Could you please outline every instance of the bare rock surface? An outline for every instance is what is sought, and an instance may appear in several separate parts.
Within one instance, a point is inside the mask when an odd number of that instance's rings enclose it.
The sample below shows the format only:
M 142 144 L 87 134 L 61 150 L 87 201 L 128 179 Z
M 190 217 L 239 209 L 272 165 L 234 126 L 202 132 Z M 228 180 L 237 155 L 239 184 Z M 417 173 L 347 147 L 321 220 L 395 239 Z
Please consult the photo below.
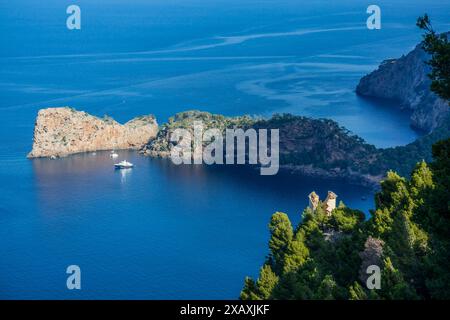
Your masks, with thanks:
M 82 111 L 78 111 L 68 107 L 53 108 L 41 109 L 38 113 L 35 125 L 32 150 L 28 155 L 29 158 L 41 157 L 60 157 L 75 153 L 119 149 L 139 149 L 155 137 L 158 131 L 158 124 L 153 116 L 143 116 L 132 119 L 123 125 L 110 118 L 99 118 Z

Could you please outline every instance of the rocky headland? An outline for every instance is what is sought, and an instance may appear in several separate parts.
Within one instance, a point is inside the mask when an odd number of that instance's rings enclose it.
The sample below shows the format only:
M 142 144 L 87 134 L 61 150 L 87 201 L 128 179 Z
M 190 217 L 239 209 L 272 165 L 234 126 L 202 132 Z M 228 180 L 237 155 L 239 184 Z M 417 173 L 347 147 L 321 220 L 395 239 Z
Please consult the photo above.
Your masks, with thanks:
M 68 107 L 62 107 L 58 108 L 51 108 L 39 110 L 35 125 L 32 150 L 28 155 L 29 158 L 41 157 L 60 157 L 75 153 L 86 152 L 101 150 L 124 149 L 139 149 L 151 139 L 156 136 L 158 129 L 158 124 L 153 116 L 143 116 L 135 118 L 124 124 L 121 124 L 108 117 L 100 118 L 87 114 L 86 112 L 78 111 Z
M 193 110 L 179 113 L 169 119 L 169 121 L 161 126 L 156 137 L 141 148 L 140 152 L 146 156 L 168 158 L 173 144 L 170 140 L 171 133 L 178 128 L 192 130 L 195 121 L 202 121 L 205 128 L 220 128 L 224 134 L 225 129 L 240 128 L 244 130 L 251 128 L 257 129 L 279 129 L 280 169 L 295 174 L 332 179 L 344 180 L 355 184 L 374 187 L 384 178 L 388 170 L 394 170 L 407 177 L 418 161 L 431 159 L 431 145 L 435 142 L 450 136 L 450 117 L 446 118 L 441 126 L 430 133 L 405 146 L 381 149 L 367 143 L 360 137 L 352 133 L 331 119 L 315 119 L 287 114 L 276 114 L 267 119 L 254 118 L 247 116 L 231 117 L 200 111 Z
M 254 118 L 247 116 L 231 117 L 200 111 L 192 110 L 179 113 L 170 118 L 168 122 L 162 125 L 156 137 L 143 147 L 140 152 L 145 155 L 155 157 L 169 157 L 173 144 L 170 140 L 171 133 L 178 128 L 192 130 L 195 121 L 202 121 L 205 128 L 219 128 L 225 136 L 225 129 L 231 129 L 240 128 L 244 130 L 251 128 L 256 129 L 279 129 L 279 135 L 280 169 L 292 173 L 324 178 L 343 179 L 363 185 L 375 185 L 382 177 L 382 172 L 371 174 L 368 169 L 371 163 L 377 161 L 377 149 L 331 120 L 325 119 L 315 119 L 287 114 L 281 115 L 277 114 L 268 119 Z
M 384 60 L 378 69 L 363 77 L 360 81 L 356 89 L 357 93 L 362 96 L 393 100 L 398 102 L 399 108 L 411 111 L 410 123 L 412 127 L 423 131 L 429 133 L 443 124 L 446 118 L 450 113 L 449 102 L 440 98 L 430 90 L 431 81 L 428 76 L 430 72 L 430 66 L 426 63 L 429 59 L 429 55 L 422 49 L 422 44 L 418 44 L 410 53 L 397 59 Z

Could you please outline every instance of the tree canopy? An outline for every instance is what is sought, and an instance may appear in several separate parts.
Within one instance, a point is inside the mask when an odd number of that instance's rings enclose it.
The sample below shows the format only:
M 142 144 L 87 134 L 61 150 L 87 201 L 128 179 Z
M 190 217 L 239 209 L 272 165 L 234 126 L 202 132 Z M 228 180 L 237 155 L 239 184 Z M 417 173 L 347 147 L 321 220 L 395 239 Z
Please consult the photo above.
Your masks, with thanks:
M 250 278 L 246 278 L 240 299 L 427 299 L 431 298 L 450 299 L 450 271 L 447 264 L 450 259 L 450 199 L 449 195 L 450 179 L 450 138 L 435 145 L 433 149 L 434 162 L 428 164 L 423 161 L 417 164 L 409 179 L 402 178 L 394 172 L 389 172 L 381 185 L 381 189 L 375 196 L 375 209 L 371 211 L 371 217 L 365 220 L 362 212 L 348 208 L 342 205 L 333 210 L 331 216 L 326 215 L 320 205 L 314 212 L 309 208 L 304 210 L 302 222 L 294 230 L 286 214 L 278 212 L 273 215 L 269 225 L 271 236 L 269 243 L 270 254 L 261 269 L 259 277 L 256 281 Z M 378 265 L 381 270 L 381 288 L 371 290 L 367 288 L 366 282 L 367 278 L 366 269 L 370 265 Z
M 433 161 L 427 164 L 424 160 L 416 165 L 409 178 L 405 178 L 392 171 L 388 172 L 375 196 L 375 207 L 367 221 L 362 212 L 348 208 L 341 204 L 328 216 L 320 205 L 314 211 L 309 208 L 304 210 L 301 222 L 294 230 L 287 214 L 278 212 L 273 215 L 269 225 L 271 236 L 269 243 L 270 254 L 263 265 L 257 280 L 246 278 L 240 298 L 245 299 L 407 299 L 450 299 L 450 187 L 450 139 L 446 137 L 432 146 Z M 450 99 L 450 45 L 446 34 L 437 34 L 433 29 L 429 18 L 426 14 L 418 19 L 417 25 L 425 31 L 423 47 L 430 54 L 431 78 L 431 90 L 444 99 Z M 367 266 L 378 266 L 381 271 L 380 289 L 369 289 L 367 285 Z

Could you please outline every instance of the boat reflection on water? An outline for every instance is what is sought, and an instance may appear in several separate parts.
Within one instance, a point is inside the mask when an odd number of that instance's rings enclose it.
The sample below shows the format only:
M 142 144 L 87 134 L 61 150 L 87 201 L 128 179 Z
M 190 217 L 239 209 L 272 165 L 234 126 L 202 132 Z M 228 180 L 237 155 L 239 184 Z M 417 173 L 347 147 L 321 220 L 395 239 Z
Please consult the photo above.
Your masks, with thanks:
M 127 179 L 127 177 L 131 175 L 132 169 L 130 168 L 126 168 L 119 170 L 120 171 L 121 179 L 121 183 L 124 184 L 126 183 Z

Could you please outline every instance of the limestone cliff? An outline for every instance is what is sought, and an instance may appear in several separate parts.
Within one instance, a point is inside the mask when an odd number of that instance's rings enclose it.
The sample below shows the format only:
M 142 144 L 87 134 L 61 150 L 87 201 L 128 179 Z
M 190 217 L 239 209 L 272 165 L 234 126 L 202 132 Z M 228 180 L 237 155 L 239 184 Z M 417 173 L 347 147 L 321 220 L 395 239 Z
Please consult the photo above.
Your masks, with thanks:
M 64 156 L 75 153 L 100 150 L 123 149 L 139 149 L 157 135 L 158 127 L 157 122 L 153 116 L 146 116 L 138 117 L 122 125 L 111 118 L 100 118 L 66 107 L 51 108 L 39 110 L 35 125 L 32 151 L 28 154 L 28 158 L 41 157 Z
M 415 49 L 405 56 L 398 59 L 392 59 L 384 61 L 379 68 L 361 79 L 356 89 L 357 94 L 364 96 L 388 99 L 394 100 L 399 102 L 399 108 L 412 110 L 411 121 L 411 126 L 427 132 L 431 132 L 441 124 L 450 112 L 448 101 L 441 100 L 437 95 L 430 91 L 430 85 L 431 81 L 428 76 L 430 68 L 426 63 L 429 57 L 419 44 Z

